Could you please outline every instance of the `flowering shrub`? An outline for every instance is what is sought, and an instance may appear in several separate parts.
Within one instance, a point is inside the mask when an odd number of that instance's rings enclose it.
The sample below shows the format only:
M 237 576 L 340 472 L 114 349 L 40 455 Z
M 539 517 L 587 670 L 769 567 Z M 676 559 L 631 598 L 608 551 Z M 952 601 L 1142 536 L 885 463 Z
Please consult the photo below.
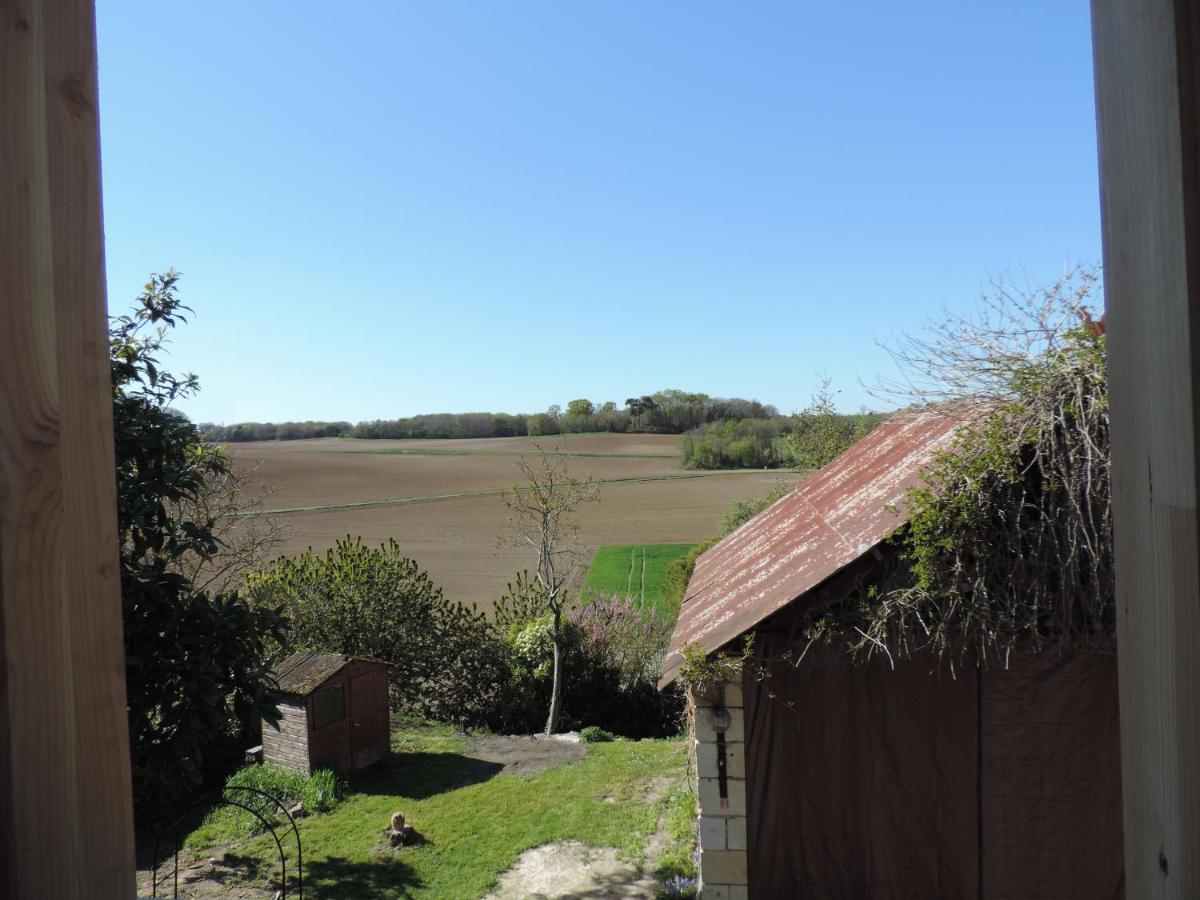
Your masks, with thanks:
M 627 687 L 644 680 L 656 681 L 673 626 L 671 622 L 660 615 L 655 606 L 644 612 L 639 602 L 632 596 L 622 597 L 616 594 L 606 597 L 597 597 L 569 612 L 569 621 L 579 629 L 584 650 L 620 673 L 622 686 Z

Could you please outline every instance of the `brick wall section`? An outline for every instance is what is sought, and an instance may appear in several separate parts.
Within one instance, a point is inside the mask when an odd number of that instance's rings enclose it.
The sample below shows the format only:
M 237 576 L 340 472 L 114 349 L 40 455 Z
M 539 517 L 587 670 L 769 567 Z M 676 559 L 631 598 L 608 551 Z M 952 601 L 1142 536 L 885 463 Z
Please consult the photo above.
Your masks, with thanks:
M 741 683 L 728 683 L 723 689 L 696 700 L 694 740 L 697 760 L 700 851 L 700 900 L 748 900 L 746 838 L 745 734 Z M 713 723 L 713 706 L 723 704 L 731 719 L 725 732 L 726 798 L 721 798 L 718 771 L 719 745 Z

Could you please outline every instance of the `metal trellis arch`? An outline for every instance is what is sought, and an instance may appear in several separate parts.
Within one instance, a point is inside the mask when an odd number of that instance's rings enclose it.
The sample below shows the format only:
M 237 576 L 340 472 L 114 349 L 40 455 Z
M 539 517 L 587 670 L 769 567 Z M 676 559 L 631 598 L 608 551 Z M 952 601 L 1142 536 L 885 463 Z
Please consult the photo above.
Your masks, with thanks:
M 164 835 L 173 828 L 174 851 L 171 880 L 173 897 L 178 897 L 179 852 L 181 848 L 180 834 L 186 817 L 195 808 L 219 799 L 218 805 L 235 806 L 248 812 L 258 820 L 272 837 L 279 853 L 280 876 L 279 881 L 280 897 L 287 898 L 287 877 L 286 856 L 280 836 L 273 823 L 258 810 L 235 798 L 238 792 L 257 795 L 267 799 L 287 820 L 288 826 L 295 839 L 297 855 L 296 886 L 296 898 L 303 899 L 303 866 L 302 843 L 295 820 L 281 801 L 269 793 L 258 788 L 240 787 L 225 788 L 208 793 L 187 806 L 160 830 L 155 843 L 153 859 L 152 884 L 152 897 L 158 897 L 159 880 L 158 873 L 159 853 Z

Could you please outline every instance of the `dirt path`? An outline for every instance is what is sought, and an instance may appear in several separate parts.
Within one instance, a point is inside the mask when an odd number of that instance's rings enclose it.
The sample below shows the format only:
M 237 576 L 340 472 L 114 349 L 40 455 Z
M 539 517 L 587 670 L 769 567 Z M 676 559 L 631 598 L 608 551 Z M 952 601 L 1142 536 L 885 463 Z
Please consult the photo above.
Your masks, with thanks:
M 478 735 L 469 737 L 467 757 L 504 765 L 499 774 L 532 775 L 561 764 L 586 758 L 586 749 L 576 734 L 557 734 L 549 738 L 541 735 L 521 736 Z
M 591 848 L 577 841 L 557 842 L 534 848 L 521 855 L 516 864 L 501 876 L 499 886 L 483 900 L 541 900 L 577 898 L 654 898 L 659 886 L 652 873 L 669 840 L 665 830 L 665 812 L 661 814 L 645 848 L 645 861 L 641 868 L 622 858 L 614 848 Z M 643 802 L 650 804 L 657 803 L 675 783 L 673 779 L 662 777 L 652 780 Z

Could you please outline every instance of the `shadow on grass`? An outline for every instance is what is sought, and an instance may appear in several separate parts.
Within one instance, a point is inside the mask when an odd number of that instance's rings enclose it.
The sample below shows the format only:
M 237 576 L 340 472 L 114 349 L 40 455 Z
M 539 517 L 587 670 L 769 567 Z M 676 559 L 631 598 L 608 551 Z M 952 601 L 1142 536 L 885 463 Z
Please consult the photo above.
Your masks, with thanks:
M 392 752 L 377 763 L 350 778 L 350 790 L 355 793 L 375 795 L 395 795 L 419 800 L 488 780 L 503 770 L 503 765 L 453 753 L 403 752 Z
M 354 863 L 340 857 L 330 857 L 305 863 L 305 897 L 326 898 L 345 898 L 351 900 L 362 898 L 403 898 L 411 896 L 412 890 L 422 887 L 424 883 L 408 864 L 396 859 Z
M 352 862 L 340 857 L 305 861 L 303 887 L 305 897 L 358 899 L 363 898 L 402 898 L 411 896 L 411 891 L 423 886 L 423 881 L 408 864 L 398 859 L 373 859 L 368 862 Z M 279 869 L 277 860 L 270 862 L 253 857 L 227 853 L 220 859 L 220 867 L 234 872 L 219 873 L 209 876 L 210 881 L 221 884 L 229 883 L 252 890 L 268 890 L 270 896 L 279 886 Z M 297 896 L 299 887 L 292 859 L 288 861 L 287 896 Z

